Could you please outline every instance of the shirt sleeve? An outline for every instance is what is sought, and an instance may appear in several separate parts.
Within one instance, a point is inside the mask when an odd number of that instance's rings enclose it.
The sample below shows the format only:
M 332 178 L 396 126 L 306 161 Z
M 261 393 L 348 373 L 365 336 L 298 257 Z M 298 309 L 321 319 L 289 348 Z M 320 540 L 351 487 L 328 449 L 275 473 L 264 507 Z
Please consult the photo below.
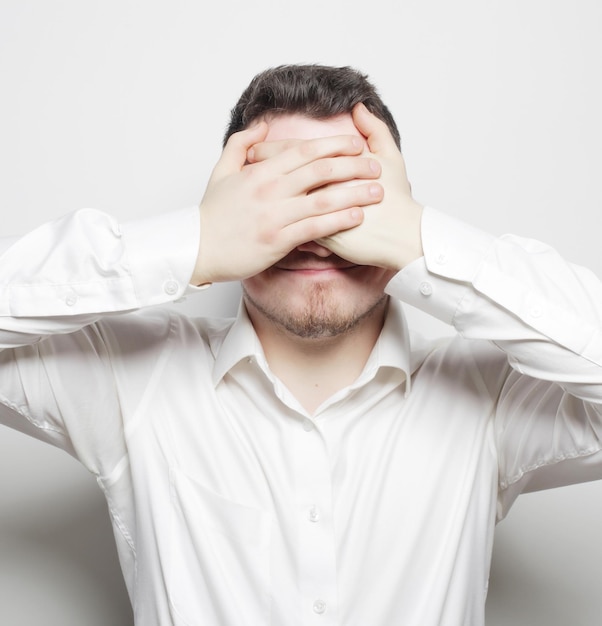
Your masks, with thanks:
M 190 208 L 121 224 L 103 212 L 87 209 L 74 212 L 56 221 L 41 226 L 20 239 L 0 241 L 0 419 L 2 423 L 67 451 L 97 475 L 106 475 L 121 464 L 127 453 L 124 435 L 124 413 L 132 413 L 153 379 L 152 373 L 168 345 L 170 314 L 165 310 L 155 309 L 139 315 L 131 310 L 176 300 L 186 291 L 197 258 L 199 239 L 198 209 Z M 121 352 L 130 342 L 140 346 L 134 357 L 136 373 L 125 386 L 116 374 Z
M 489 340 L 503 350 L 512 369 L 501 385 L 496 405 L 495 426 L 500 469 L 501 516 L 520 491 L 547 488 L 602 476 L 602 284 L 591 271 L 567 262 L 551 247 L 538 241 L 507 235 L 496 238 L 431 208 L 424 211 L 422 227 L 424 256 L 397 274 L 388 285 L 387 292 L 451 325 L 465 338 Z
M 38 228 L 16 241 L 3 240 L 0 249 L 0 349 L 33 343 L 48 334 L 67 333 L 91 323 L 104 315 L 177 300 L 187 289 L 197 256 L 199 241 L 199 225 L 198 208 L 189 208 L 121 224 L 105 213 L 90 209 L 80 210 Z

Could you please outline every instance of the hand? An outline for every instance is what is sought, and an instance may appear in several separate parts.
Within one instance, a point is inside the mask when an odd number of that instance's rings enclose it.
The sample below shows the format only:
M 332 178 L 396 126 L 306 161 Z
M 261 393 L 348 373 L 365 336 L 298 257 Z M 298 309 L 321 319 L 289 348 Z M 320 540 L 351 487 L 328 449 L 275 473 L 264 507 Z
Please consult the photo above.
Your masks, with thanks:
M 357 104 L 352 113 L 354 122 L 359 131 L 365 136 L 371 155 L 380 161 L 382 169 L 380 181 L 384 188 L 384 196 L 382 201 L 366 209 L 362 223 L 353 229 L 343 231 L 318 239 L 318 243 L 351 262 L 399 270 L 423 255 L 420 231 L 421 216 L 423 207 L 412 198 L 410 185 L 407 178 L 404 160 L 385 123 L 370 113 L 363 104 Z
M 201 238 L 196 267 L 191 281 L 195 284 L 241 279 L 257 274 L 277 262 L 298 245 L 357 226 L 363 219 L 363 206 L 379 202 L 384 194 L 378 182 L 367 182 L 356 187 L 338 188 L 330 184 L 352 179 L 376 179 L 380 174 L 380 166 L 376 160 L 360 156 L 364 147 L 363 139 L 353 136 L 333 136 L 298 142 L 258 162 L 247 163 L 247 152 L 267 135 L 267 123 L 261 123 L 231 136 L 211 176 L 199 208 L 201 221 Z

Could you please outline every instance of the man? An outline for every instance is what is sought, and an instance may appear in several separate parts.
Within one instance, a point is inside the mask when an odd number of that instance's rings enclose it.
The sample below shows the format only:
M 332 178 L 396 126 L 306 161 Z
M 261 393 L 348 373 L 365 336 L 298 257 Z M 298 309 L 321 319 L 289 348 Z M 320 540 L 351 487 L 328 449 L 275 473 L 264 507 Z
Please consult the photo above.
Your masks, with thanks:
M 1 396 L 4 422 L 68 450 L 94 472 L 107 498 L 123 569 L 138 625 L 335 624 L 449 626 L 482 624 L 494 526 L 520 492 L 601 477 L 600 431 L 602 390 L 601 285 L 588 271 L 567 264 L 544 244 L 515 237 L 494 238 L 413 200 L 392 118 L 365 77 L 347 68 L 288 66 L 266 71 L 252 82 L 233 111 L 229 138 L 199 208 L 120 225 L 104 214 L 86 210 L 36 230 L 12 246 L 1 258 L 2 310 Z M 177 299 L 191 285 L 242 279 L 243 299 L 237 320 L 195 320 L 162 308 L 117 314 Z M 457 338 L 431 345 L 408 332 L 399 301 L 407 302 L 456 327 Z

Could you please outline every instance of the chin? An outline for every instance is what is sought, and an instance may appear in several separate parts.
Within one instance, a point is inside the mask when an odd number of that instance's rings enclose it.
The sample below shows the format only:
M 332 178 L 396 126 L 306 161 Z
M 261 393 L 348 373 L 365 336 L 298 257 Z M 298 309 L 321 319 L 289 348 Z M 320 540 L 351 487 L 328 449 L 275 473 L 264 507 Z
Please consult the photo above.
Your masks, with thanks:
M 354 298 L 348 293 L 335 294 L 328 285 L 316 284 L 302 294 L 298 292 L 293 294 L 287 293 L 274 294 L 271 298 L 259 297 L 243 285 L 243 293 L 247 307 L 280 330 L 293 336 L 304 339 L 324 339 L 336 337 L 355 331 L 363 322 L 384 311 L 384 306 L 387 296 L 383 293 L 371 299 L 366 299 L 365 294 L 354 302 Z

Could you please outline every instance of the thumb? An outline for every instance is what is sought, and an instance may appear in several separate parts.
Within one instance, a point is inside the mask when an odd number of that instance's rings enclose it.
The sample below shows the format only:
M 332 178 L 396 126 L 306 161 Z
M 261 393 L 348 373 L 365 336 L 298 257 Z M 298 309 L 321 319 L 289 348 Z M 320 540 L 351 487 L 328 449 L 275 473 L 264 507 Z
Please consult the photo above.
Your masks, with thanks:
M 240 171 L 245 164 L 248 150 L 255 144 L 263 141 L 267 135 L 268 127 L 267 122 L 261 121 L 246 129 L 235 133 L 231 135 L 226 144 L 220 158 L 213 171 L 213 177 L 221 177 L 231 173 Z
M 370 151 L 374 153 L 389 153 L 393 150 L 399 152 L 394 140 L 386 124 L 381 120 L 371 113 L 363 103 L 359 103 L 352 109 L 352 118 L 354 123 L 357 128 L 366 138 Z

